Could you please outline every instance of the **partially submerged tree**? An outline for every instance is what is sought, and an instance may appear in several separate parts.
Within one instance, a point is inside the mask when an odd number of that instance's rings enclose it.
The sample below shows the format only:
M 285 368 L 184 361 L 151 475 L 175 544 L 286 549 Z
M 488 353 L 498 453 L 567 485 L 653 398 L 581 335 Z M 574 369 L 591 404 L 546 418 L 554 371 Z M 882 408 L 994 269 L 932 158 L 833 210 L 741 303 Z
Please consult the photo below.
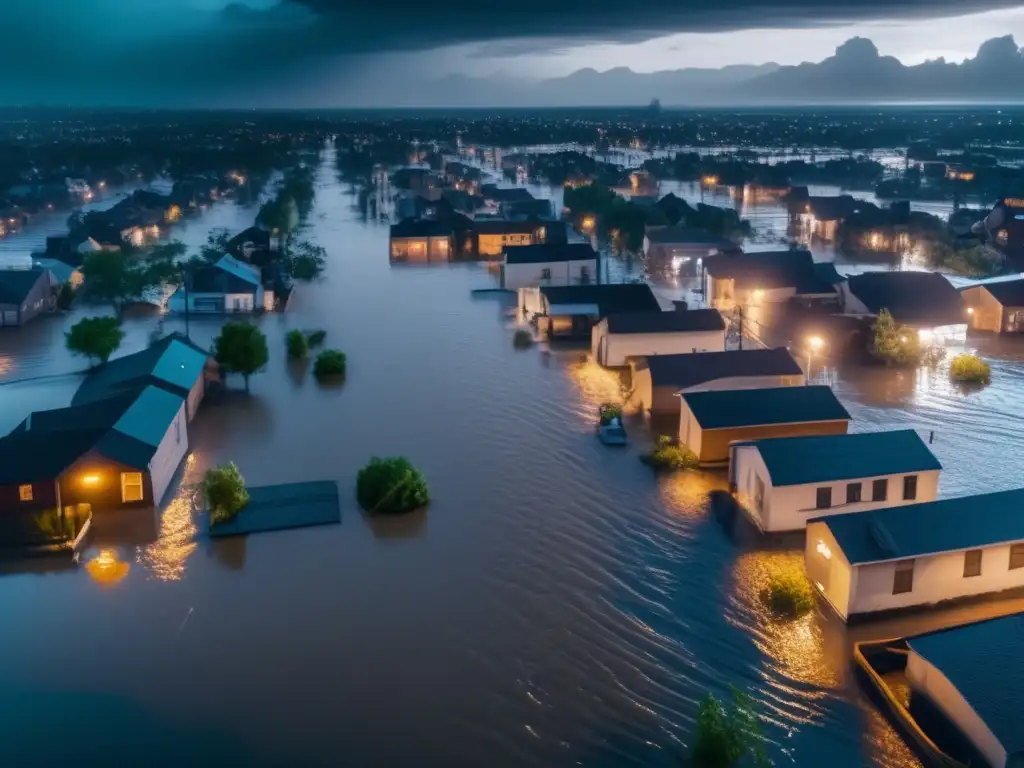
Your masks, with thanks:
M 326 263 L 326 249 L 306 241 L 302 241 L 287 249 L 283 259 L 286 272 L 293 280 L 310 281 L 316 279 L 322 274 Z
M 124 337 L 124 333 L 117 318 L 113 317 L 94 317 L 81 319 L 65 335 L 66 348 L 73 353 L 86 356 L 90 361 L 97 360 L 104 364 L 117 349 Z
M 977 355 L 966 353 L 962 353 L 953 358 L 950 364 L 950 376 L 952 380 L 962 383 L 973 384 L 988 384 L 991 379 L 991 367 Z
M 347 358 L 344 352 L 338 350 L 328 349 L 320 352 L 315 360 L 313 373 L 318 378 L 337 377 L 341 377 L 345 375 L 347 368 Z
M 888 366 L 911 366 L 919 364 L 924 355 L 918 332 L 911 327 L 898 325 L 888 311 L 883 308 L 872 325 L 868 349 L 869 356 Z
M 728 707 L 724 707 L 713 694 L 709 693 L 701 700 L 696 717 L 696 727 L 691 754 L 691 765 L 695 768 L 737 768 L 747 760 L 759 768 L 771 765 L 764 751 L 757 713 L 749 696 L 732 687 L 732 699 Z
M 214 356 L 225 373 L 236 373 L 242 375 L 245 383 L 245 391 L 249 392 L 249 380 L 250 376 L 264 369 L 269 359 L 269 355 L 266 337 L 257 327 L 245 322 L 229 321 L 223 326 L 220 334 L 214 341 Z
M 208 469 L 203 477 L 203 492 L 210 511 L 211 526 L 232 519 L 248 503 L 249 497 L 244 478 L 234 463 L 229 463 Z
M 199 258 L 208 263 L 215 263 L 223 256 L 228 253 L 228 244 L 232 237 L 230 231 L 225 228 L 218 228 L 209 233 L 205 244 L 200 247 L 199 252 Z
M 394 514 L 407 512 L 423 507 L 430 502 L 429 493 L 424 476 L 404 457 L 381 458 L 372 456 L 369 464 L 357 474 L 357 500 L 364 510 L 370 513 Z
M 81 269 L 84 280 L 86 293 L 94 298 L 110 303 L 119 316 L 129 301 L 139 299 L 148 289 L 167 283 L 174 284 L 180 271 L 179 258 L 184 252 L 185 248 L 182 244 L 175 242 L 156 246 L 148 253 L 137 253 L 126 245 L 120 249 L 96 251 L 85 256 Z
M 296 360 L 300 360 L 304 359 L 308 356 L 309 346 L 305 335 L 301 330 L 293 329 L 286 334 L 286 346 L 289 359 Z

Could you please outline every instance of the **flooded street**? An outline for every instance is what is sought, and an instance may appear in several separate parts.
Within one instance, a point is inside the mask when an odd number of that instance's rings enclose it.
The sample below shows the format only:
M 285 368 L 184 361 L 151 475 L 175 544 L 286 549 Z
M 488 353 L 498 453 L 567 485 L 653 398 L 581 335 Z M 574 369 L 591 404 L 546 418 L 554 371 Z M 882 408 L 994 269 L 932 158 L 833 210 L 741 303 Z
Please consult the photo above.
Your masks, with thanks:
M 75 568 L 38 561 L 9 566 L 0 580 L 0 610 L 7 620 L 0 675 L 6 697 L 0 759 L 5 765 L 49 765 L 103 758 L 114 764 L 203 764 L 212 756 L 244 765 L 500 765 L 673 766 L 686 749 L 698 700 L 709 690 L 751 689 L 768 720 L 769 753 L 777 765 L 849 767 L 918 765 L 903 743 L 861 695 L 851 674 L 846 629 L 822 614 L 783 624 L 770 620 L 757 595 L 774 567 L 800 567 L 800 552 L 768 549 L 709 515 L 706 493 L 725 484 L 721 474 L 686 473 L 658 480 L 637 458 L 638 450 L 610 451 L 594 439 L 595 408 L 618 388 L 609 373 L 581 361 L 582 350 L 513 350 L 509 300 L 470 294 L 495 282 L 482 265 L 390 266 L 386 224 L 362 221 L 348 186 L 336 182 L 331 152 L 325 153 L 308 234 L 330 254 L 322 282 L 299 286 L 290 311 L 256 320 L 268 337 L 271 360 L 246 397 L 237 391 L 207 400 L 193 424 L 181 491 L 166 504 L 150 536 L 104 534 L 118 562 L 100 560 L 98 542 Z M 860 430 L 906 427 L 936 433 L 933 448 L 943 464 L 942 497 L 1020 486 L 1015 454 L 1024 441 L 1018 404 L 1024 377 L 1024 344 L 988 341 L 977 346 L 993 367 L 993 384 L 968 395 L 953 387 L 942 369 L 903 373 L 814 367 L 815 378 L 832 383 Z M 233 460 L 252 485 L 331 479 L 340 483 L 343 524 L 215 542 L 197 536 L 191 500 L 204 469 Z M 68 405 L 83 366 L 63 349 L 63 331 L 84 314 L 82 310 L 0 335 L 1 431 L 10 430 L 31 410 Z M 368 521 L 354 504 L 355 475 L 372 455 L 405 455 L 425 473 L 434 499 L 425 515 Z M 284 336 L 292 328 L 327 330 L 327 345 L 347 352 L 350 373 L 342 387 L 323 387 L 286 360 Z M 197 246 L 212 227 L 244 228 L 255 209 L 224 202 L 174 235 Z M 156 317 L 126 319 L 123 353 L 145 347 Z M 218 333 L 222 318 L 200 318 L 191 323 L 192 338 L 205 345 Z M 184 329 L 181 321 L 167 318 L 165 331 Z

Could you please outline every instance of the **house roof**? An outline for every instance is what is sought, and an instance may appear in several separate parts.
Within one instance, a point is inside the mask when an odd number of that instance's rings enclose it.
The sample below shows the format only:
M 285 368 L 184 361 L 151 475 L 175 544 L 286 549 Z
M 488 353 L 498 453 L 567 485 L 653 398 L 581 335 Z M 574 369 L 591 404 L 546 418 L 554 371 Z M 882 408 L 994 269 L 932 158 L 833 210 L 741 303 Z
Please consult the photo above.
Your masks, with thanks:
M 501 202 L 518 202 L 531 201 L 537 199 L 526 189 L 521 187 L 509 188 L 500 188 L 496 185 L 490 184 L 486 184 L 480 187 L 480 194 L 485 198 Z
M 505 262 L 511 264 L 545 263 L 596 260 L 598 256 L 589 243 L 544 243 L 506 248 L 504 252 Z
M 0 485 L 9 485 L 54 479 L 83 455 L 94 448 L 106 430 L 102 429 L 72 429 L 55 436 L 54 432 L 45 430 L 16 431 L 0 439 Z
M 513 221 L 498 219 L 478 220 L 473 222 L 473 229 L 479 234 L 530 234 L 550 223 L 536 220 Z
M 189 274 L 189 286 L 188 291 L 192 293 L 215 294 L 254 294 L 258 287 L 258 283 L 254 285 L 249 278 L 237 274 L 232 270 L 222 268 L 219 261 L 217 264 L 205 266 L 194 270 Z
M 633 312 L 660 311 L 661 307 L 647 283 L 634 283 L 632 284 L 614 284 L 542 287 L 540 291 L 550 305 L 597 305 L 602 317 L 617 313 Z
M 134 400 L 115 423 L 113 429 L 144 444 L 156 449 L 170 425 L 174 420 L 183 403 L 183 398 L 155 386 L 148 386 Z
M 650 227 L 645 234 L 650 243 L 663 244 L 698 245 L 728 249 L 737 247 L 733 243 L 727 240 L 702 229 L 679 226 Z
M 945 276 L 937 273 L 912 271 L 893 272 L 868 272 L 848 278 L 848 288 L 867 308 L 873 314 L 877 314 L 885 308 L 897 322 L 912 325 L 936 326 L 960 324 L 965 323 L 964 306 L 961 295 Z
M 812 196 L 807 199 L 806 205 L 818 220 L 828 221 L 841 219 L 855 211 L 860 203 L 851 196 L 847 195 L 839 196 Z
M 808 295 L 833 294 L 837 291 L 833 284 L 819 276 L 810 252 L 802 250 L 722 254 L 711 256 L 704 260 L 705 271 L 716 279 L 731 278 L 754 288 L 767 289 L 794 287 L 797 293 Z
M 834 285 L 845 282 L 847 278 L 839 274 L 833 262 L 815 262 L 813 266 L 816 276 L 822 281 L 829 284 Z
M 1024 489 L 1011 490 L 817 518 L 828 526 L 847 559 L 853 565 L 874 562 L 918 557 L 923 555 L 984 547 L 1006 542 L 1024 541 Z
M 803 375 L 803 370 L 785 347 L 771 349 L 735 350 L 708 353 L 655 356 L 647 358 L 647 366 L 650 371 L 653 386 L 671 386 L 677 389 L 684 389 L 719 379 L 737 377 L 776 376 Z
M 1024 307 L 1024 278 L 1012 280 L 992 282 L 981 284 L 999 303 L 1005 307 Z
M 895 430 L 882 432 L 775 438 L 753 441 L 748 443 L 759 452 L 767 468 L 773 486 L 777 487 L 939 470 L 942 466 L 914 430 Z
M 0 304 L 20 305 L 28 296 L 39 281 L 45 274 L 47 270 L 42 267 L 35 267 L 25 270 L 20 269 L 0 270 Z
M 433 237 L 446 237 L 453 235 L 453 228 L 450 223 L 438 220 L 418 219 L 408 218 L 390 227 L 390 238 Z
M 847 421 L 852 418 L 828 386 L 805 386 L 695 392 L 684 392 L 680 394 L 702 429 L 718 429 L 751 426 L 829 421 Z
M 219 269 L 233 276 L 255 288 L 260 286 L 261 282 L 261 276 L 259 268 L 253 266 L 241 261 L 230 255 L 226 254 L 216 262 L 215 266 Z
M 663 333 L 725 331 L 725 320 L 717 309 L 695 309 L 683 311 L 634 312 L 608 315 L 607 320 L 609 332 L 615 334 Z
M 1024 657 L 1020 652 L 1024 636 L 1024 615 L 1014 614 L 908 638 L 907 642 L 911 650 L 929 662 L 952 684 L 989 729 L 1006 751 L 1011 765 L 1024 753 L 1024 730 L 1020 726 L 1021 685 L 1024 681 Z

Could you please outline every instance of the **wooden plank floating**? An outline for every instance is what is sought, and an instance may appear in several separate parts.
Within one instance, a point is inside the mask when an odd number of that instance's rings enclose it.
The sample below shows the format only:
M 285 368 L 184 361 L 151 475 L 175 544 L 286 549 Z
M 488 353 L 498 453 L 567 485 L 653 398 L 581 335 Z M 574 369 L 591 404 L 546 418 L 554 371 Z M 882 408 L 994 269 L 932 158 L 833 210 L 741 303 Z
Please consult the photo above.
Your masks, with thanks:
M 339 495 L 336 481 L 319 481 L 248 488 L 250 501 L 232 520 L 213 526 L 207 526 L 210 537 L 221 537 L 313 526 L 340 523 L 341 519 Z

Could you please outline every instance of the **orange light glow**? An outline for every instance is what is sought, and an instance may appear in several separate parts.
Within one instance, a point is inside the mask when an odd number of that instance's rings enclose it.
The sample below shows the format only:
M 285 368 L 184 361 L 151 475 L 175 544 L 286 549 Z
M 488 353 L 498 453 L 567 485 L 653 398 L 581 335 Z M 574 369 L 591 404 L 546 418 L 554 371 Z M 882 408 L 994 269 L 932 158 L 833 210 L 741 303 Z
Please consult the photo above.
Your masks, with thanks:
M 83 485 L 94 486 L 98 484 L 100 479 L 99 475 L 95 474 L 84 475 L 81 479 Z

